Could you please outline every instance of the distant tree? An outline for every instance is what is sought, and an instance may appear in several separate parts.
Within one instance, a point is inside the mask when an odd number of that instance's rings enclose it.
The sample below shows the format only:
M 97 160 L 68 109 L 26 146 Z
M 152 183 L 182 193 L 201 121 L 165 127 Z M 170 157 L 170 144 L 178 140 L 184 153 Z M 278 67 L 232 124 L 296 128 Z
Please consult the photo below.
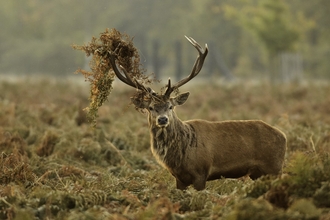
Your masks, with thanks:
M 249 3 L 243 7 L 241 12 L 236 6 L 235 8 L 227 5 L 226 10 L 227 14 L 237 19 L 239 24 L 253 33 L 267 49 L 270 66 L 270 70 L 272 79 L 275 78 L 277 57 L 280 53 L 285 52 L 293 51 L 296 49 L 296 45 L 300 37 L 301 33 L 298 28 L 294 25 L 292 20 L 290 20 L 290 14 L 287 4 L 282 0 L 259 0 L 257 4 Z
M 249 24 L 251 28 L 260 39 L 266 47 L 269 55 L 270 67 L 271 80 L 273 81 L 276 77 L 278 65 L 278 55 L 283 52 L 293 51 L 295 49 L 295 45 L 299 39 L 299 34 L 298 29 L 293 26 L 290 22 L 288 16 L 289 11 L 284 1 L 282 0 L 266 0 L 261 3 L 260 7 L 260 11 L 255 15 L 255 19 Z
M 300 44 L 300 50 L 303 54 L 304 60 L 304 73 L 308 75 L 313 78 L 318 77 L 326 78 L 330 79 L 330 63 L 326 57 L 328 57 L 330 52 L 330 46 L 329 42 L 330 36 L 330 15 L 329 11 L 330 5 L 330 1 L 326 0 L 315 0 L 311 1 L 305 0 L 304 1 L 298 0 L 289 0 L 290 10 L 294 13 L 298 15 L 299 21 L 299 28 L 303 30 L 304 34 L 302 38 L 302 44 Z
M 259 10 L 258 9 L 252 20 L 247 22 L 248 27 L 259 37 L 266 47 L 271 57 L 275 56 L 281 52 L 287 51 L 291 51 L 295 49 L 295 45 L 299 39 L 299 34 L 298 30 L 289 20 L 288 14 L 289 12 L 287 6 L 283 0 L 263 0 L 260 5 Z

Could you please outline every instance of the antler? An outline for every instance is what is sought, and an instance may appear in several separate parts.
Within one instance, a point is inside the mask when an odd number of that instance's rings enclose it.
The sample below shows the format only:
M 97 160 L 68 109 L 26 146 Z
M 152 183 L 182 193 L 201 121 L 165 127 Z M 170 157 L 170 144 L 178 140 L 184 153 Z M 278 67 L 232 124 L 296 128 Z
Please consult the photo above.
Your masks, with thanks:
M 120 68 L 124 74 L 124 75 L 121 73 L 117 67 L 115 60 L 116 55 L 114 54 L 110 54 L 110 62 L 114 71 L 116 76 L 123 82 L 128 85 L 138 89 L 141 90 L 145 91 L 149 91 L 149 89 L 148 89 L 141 84 L 135 79 L 133 82 L 133 80 L 129 75 L 125 68 L 123 66 L 119 65 Z
M 169 78 L 167 89 L 164 95 L 168 97 L 169 97 L 171 93 L 175 90 L 188 82 L 192 79 L 199 73 L 202 68 L 204 61 L 208 53 L 208 48 L 206 43 L 205 46 L 205 51 L 193 38 L 185 36 L 188 41 L 197 49 L 199 54 L 195 62 L 192 70 L 189 76 L 181 80 L 172 86 L 171 87 L 171 82 Z

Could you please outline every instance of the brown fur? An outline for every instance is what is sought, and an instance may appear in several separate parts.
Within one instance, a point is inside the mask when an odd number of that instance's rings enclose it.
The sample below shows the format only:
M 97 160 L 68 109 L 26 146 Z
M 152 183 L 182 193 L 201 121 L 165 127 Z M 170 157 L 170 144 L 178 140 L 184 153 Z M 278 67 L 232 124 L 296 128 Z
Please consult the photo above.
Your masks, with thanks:
M 152 101 L 143 107 L 149 108 L 149 114 L 148 118 L 149 122 L 151 142 L 151 149 L 153 154 L 161 165 L 168 169 L 176 179 L 176 184 L 178 189 L 184 189 L 192 183 L 195 189 L 200 190 L 205 188 L 206 181 L 211 180 L 218 179 L 222 177 L 231 178 L 238 178 L 247 175 L 254 179 L 267 174 L 277 174 L 281 173 L 286 147 L 286 137 L 281 131 L 259 120 L 211 122 L 203 120 L 191 120 L 183 122 L 176 115 L 172 106 L 184 104 L 190 93 L 185 93 L 173 98 L 159 102 Z M 168 117 L 168 123 L 165 125 L 159 125 L 157 121 L 159 117 Z

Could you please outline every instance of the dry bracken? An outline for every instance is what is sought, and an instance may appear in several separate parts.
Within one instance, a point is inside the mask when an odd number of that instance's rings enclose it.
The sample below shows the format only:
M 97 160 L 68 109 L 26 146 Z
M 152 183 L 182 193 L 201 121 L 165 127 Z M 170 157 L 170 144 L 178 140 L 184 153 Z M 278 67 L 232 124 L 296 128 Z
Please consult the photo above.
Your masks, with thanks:
M 137 49 L 134 47 L 132 39 L 126 34 L 121 33 L 115 29 L 107 29 L 102 33 L 100 34 L 99 38 L 93 37 L 90 42 L 82 46 L 76 45 L 72 45 L 73 49 L 84 51 L 87 57 L 92 55 L 92 58 L 89 64 L 91 71 L 79 69 L 75 73 L 80 73 L 84 75 L 86 81 L 90 81 L 90 96 L 89 98 L 90 102 L 89 107 L 85 108 L 89 122 L 95 127 L 98 114 L 98 110 L 107 99 L 113 88 L 112 86 L 115 74 L 114 73 L 110 61 L 110 57 L 114 56 L 119 66 L 123 67 L 134 80 L 137 80 L 144 84 L 152 83 L 144 73 L 144 70 L 141 68 L 139 55 Z

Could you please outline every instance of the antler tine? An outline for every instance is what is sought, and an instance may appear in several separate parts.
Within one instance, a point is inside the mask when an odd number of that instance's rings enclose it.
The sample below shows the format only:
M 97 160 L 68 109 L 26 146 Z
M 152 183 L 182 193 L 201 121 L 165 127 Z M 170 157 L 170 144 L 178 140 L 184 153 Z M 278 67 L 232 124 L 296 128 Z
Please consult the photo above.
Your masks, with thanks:
M 193 38 L 185 36 L 188 41 L 197 49 L 199 54 L 197 58 L 193 67 L 191 75 L 193 72 L 195 77 L 200 71 L 203 65 L 205 59 L 208 53 L 208 47 L 206 43 L 205 46 L 205 52 L 204 50 Z
M 165 96 L 167 96 L 169 97 L 172 92 L 176 89 L 180 87 L 188 82 L 196 76 L 200 71 L 201 70 L 204 63 L 204 61 L 208 53 L 208 47 L 206 43 L 205 46 L 205 50 L 191 37 L 189 37 L 185 36 L 185 37 L 197 50 L 199 54 L 198 55 L 191 72 L 190 75 L 183 79 L 178 82 L 172 86 L 171 85 L 170 78 L 169 80 L 165 94 Z
M 133 82 L 132 78 L 130 77 L 128 73 L 124 67 L 120 65 L 120 69 L 124 72 L 125 78 L 122 74 L 117 67 L 115 60 L 115 56 L 114 54 L 110 54 L 110 62 L 114 71 L 116 76 L 123 82 L 128 85 L 141 90 L 148 90 L 145 87 L 136 80 Z

